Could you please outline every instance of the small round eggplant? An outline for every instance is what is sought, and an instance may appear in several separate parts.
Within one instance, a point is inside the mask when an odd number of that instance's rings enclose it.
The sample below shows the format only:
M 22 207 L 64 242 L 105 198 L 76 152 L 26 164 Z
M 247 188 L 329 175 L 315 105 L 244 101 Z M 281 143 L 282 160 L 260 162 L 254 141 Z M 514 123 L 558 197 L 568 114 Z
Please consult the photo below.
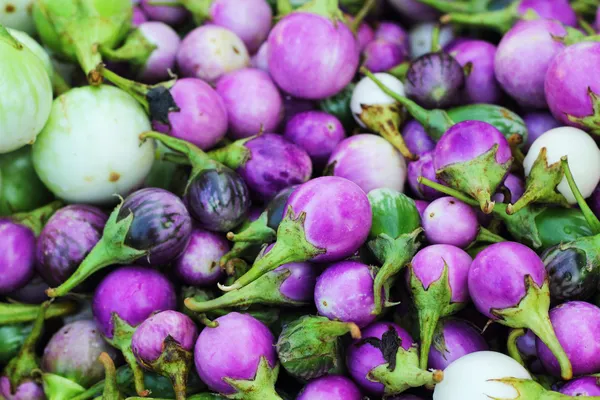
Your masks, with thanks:
M 0 219 L 0 236 L 3 238 L 0 241 L 0 274 L 2 278 L 0 285 L 0 294 L 7 294 L 23 287 L 30 281 L 35 272 L 35 252 L 36 240 L 34 232 L 27 227 L 9 219 Z
M 402 135 L 410 152 L 416 155 L 420 156 L 434 149 L 435 147 L 435 142 L 427 133 L 421 124 L 415 120 L 411 120 L 406 123 L 402 129 Z
M 574 379 L 566 384 L 560 388 L 560 393 L 569 396 L 573 397 L 586 396 L 600 396 L 600 386 L 598 383 L 598 378 L 593 376 L 585 376 Z
M 177 25 L 184 21 L 188 14 L 186 10 L 182 7 L 177 5 L 175 0 L 163 0 L 162 3 L 174 3 L 173 5 L 161 6 L 152 5 L 153 1 L 151 0 L 140 0 L 140 7 L 150 20 L 160 21 L 170 25 Z
M 480 229 L 479 224 L 475 210 L 470 206 L 452 197 L 442 197 L 431 202 L 425 211 L 423 216 L 422 223 L 427 238 L 430 243 L 437 244 L 446 244 L 464 248 L 468 246 L 475 241 Z
M 219 266 L 219 259 L 230 250 L 229 242 L 222 235 L 204 230 L 199 228 L 194 228 L 192 231 L 189 244 L 180 257 L 177 258 L 174 263 L 175 272 L 181 281 L 186 284 L 201 287 L 213 285 L 223 277 L 224 273 Z
M 376 39 L 367 44 L 363 52 L 365 60 L 363 65 L 372 72 L 384 72 L 402 63 L 407 56 L 404 48 L 396 43 L 383 39 Z
M 433 151 L 429 151 L 421 154 L 418 160 L 410 162 L 408 165 L 408 182 L 414 194 L 421 198 L 426 199 L 431 201 L 443 196 L 443 193 L 420 183 L 419 182 L 419 178 L 423 177 L 433 182 L 439 183 L 436 174 L 433 159 Z
M 329 375 L 311 381 L 306 385 L 298 395 L 297 400 L 314 400 L 318 399 L 341 400 L 360 400 L 363 398 L 359 389 L 350 379 L 343 376 Z
M 489 346 L 478 329 L 467 321 L 456 319 L 445 319 L 440 322 L 433 339 L 433 346 L 429 354 L 428 363 L 428 367 L 433 369 L 444 370 L 454 361 L 465 355 L 476 352 L 489 350 Z

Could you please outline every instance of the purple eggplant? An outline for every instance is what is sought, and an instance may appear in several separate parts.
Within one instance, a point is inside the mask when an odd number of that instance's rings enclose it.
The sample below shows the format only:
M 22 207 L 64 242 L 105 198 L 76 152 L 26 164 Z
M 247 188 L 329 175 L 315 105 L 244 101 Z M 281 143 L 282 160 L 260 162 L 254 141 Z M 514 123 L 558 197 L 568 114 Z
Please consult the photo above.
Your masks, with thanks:
M 419 156 L 431 151 L 435 148 L 435 142 L 427 133 L 421 124 L 415 120 L 411 120 L 406 123 L 402 129 L 402 135 L 407 146 L 410 152 Z
M 372 220 L 370 204 L 366 194 L 354 183 L 346 179 L 337 177 L 319 177 L 299 186 L 289 197 L 286 207 L 286 214 L 278 228 L 276 244 L 266 255 L 256 260 L 252 268 L 232 285 L 220 288 L 227 291 L 238 289 L 255 280 L 265 273 L 287 263 L 304 261 L 327 262 L 341 260 L 355 253 L 367 238 Z
M 509 173 L 503 183 L 501 188 L 498 191 L 492 198 L 493 202 L 504 203 L 513 203 L 517 201 L 521 198 L 525 191 L 525 187 L 524 183 L 522 179 L 516 175 Z
M 375 34 L 373 29 L 366 22 L 362 22 L 359 26 L 356 32 L 356 37 L 358 45 L 358 49 L 362 52 L 369 43 L 375 39 Z M 354 19 L 350 19 L 351 21 Z
M 404 28 L 397 23 L 392 21 L 380 21 L 377 25 L 376 29 L 374 33 L 376 39 L 382 39 L 396 44 L 402 47 L 406 54 L 408 54 L 409 46 L 409 39 L 408 34 Z
M 233 312 L 214 320 L 218 325 L 214 328 L 207 327 L 200 334 L 195 346 L 194 353 L 195 366 L 200 377 L 211 390 L 227 395 L 237 394 L 239 398 L 250 399 L 281 399 L 275 393 L 274 386 L 278 373 L 277 355 L 274 346 L 274 337 L 267 327 L 262 323 L 249 315 Z
M 356 385 L 349 379 L 343 376 L 330 375 L 318 378 L 311 381 L 306 385 L 298 395 L 297 400 L 315 400 L 319 399 L 340 400 L 359 400 L 363 399 L 360 391 Z
M 600 122 L 598 113 L 600 86 L 593 78 L 600 73 L 598 66 L 600 59 L 600 44 L 595 42 L 576 44 L 568 47 L 552 60 L 545 76 L 545 94 L 550 110 L 555 118 L 561 123 L 581 128 L 596 135 L 600 134 Z
M 375 39 L 368 44 L 363 51 L 364 59 L 363 65 L 371 71 L 374 72 L 384 72 L 402 63 L 407 57 L 406 49 L 394 42 L 383 39 Z
M 65 325 L 56 333 L 51 338 L 44 350 L 41 366 L 44 372 L 61 376 L 87 388 L 104 378 L 104 370 L 101 364 L 96 361 L 102 352 L 106 352 L 114 359 L 117 355 L 117 351 L 104 340 L 98 327 L 93 320 L 80 320 Z
M 420 200 L 415 200 L 415 205 L 422 221 L 424 214 L 425 210 L 428 206 L 430 203 L 426 201 Z
M 147 22 L 148 18 L 142 9 L 138 6 L 134 6 L 133 8 L 132 21 L 131 20 L 132 26 L 137 27 L 143 23 Z
M 448 47 L 446 50 L 464 69 L 470 62 L 471 65 L 469 74 L 465 78 L 465 85 L 460 97 L 461 103 L 466 104 L 486 103 L 493 104 L 497 104 L 503 95 L 495 75 L 494 66 L 494 62 L 497 49 L 495 45 L 482 40 L 465 40 Z
M 598 378 L 594 376 L 585 376 L 574 379 L 566 384 L 560 388 L 560 393 L 570 396 L 574 397 L 583 396 L 600 396 L 600 386 L 598 383 Z
M 420 105 L 427 108 L 444 108 L 452 105 L 456 103 L 458 99 L 465 82 L 465 72 L 461 64 L 450 55 L 444 52 L 428 53 L 412 61 L 406 75 L 406 81 L 405 85 L 406 95 Z
M 162 189 L 146 188 L 137 191 L 128 196 L 111 214 L 104 228 L 102 236 L 70 277 L 58 286 L 47 291 L 49 297 L 59 297 L 67 294 L 91 275 L 99 270 L 116 263 L 125 264 L 139 260 L 143 263 L 149 263 L 155 265 L 165 264 L 177 258 L 184 250 L 188 243 L 192 228 L 192 224 L 190 216 L 182 201 L 176 196 Z
M 38 237 L 36 248 L 37 271 L 49 285 L 58 286 L 69 278 L 99 241 L 108 218 L 104 212 L 96 207 L 84 205 L 70 205 L 57 211 L 49 220 Z
M 414 194 L 422 199 L 433 200 L 443 196 L 444 194 L 419 182 L 419 179 L 422 177 L 434 182 L 441 183 L 437 180 L 433 159 L 433 151 L 429 151 L 419 155 L 419 159 L 408 163 L 407 176 L 408 182 Z
M 542 341 L 550 346 L 552 352 L 560 361 L 560 375 L 565 379 L 570 379 L 573 375 L 573 370 L 567 354 L 558 339 L 549 317 L 548 313 L 550 302 L 548 279 L 543 263 L 536 253 L 524 245 L 514 242 L 505 242 L 490 245 L 476 256 L 469 272 L 468 284 L 471 298 L 479 311 L 488 317 L 504 325 L 514 328 L 529 328 Z
M 220 26 L 211 24 L 201 26 L 193 30 L 184 37 L 177 54 L 177 64 L 181 73 L 185 77 L 199 78 L 209 83 L 214 83 L 222 76 L 230 72 L 247 67 L 250 62 L 248 51 L 243 41 L 232 31 Z
M 173 286 L 164 275 L 154 270 L 142 267 L 128 266 L 114 270 L 104 278 L 95 291 L 92 306 L 95 320 L 101 332 L 110 344 L 123 352 L 124 357 L 133 371 L 135 388 L 139 395 L 147 393 L 144 388 L 143 374 L 131 349 L 131 339 L 137 326 L 154 313 L 167 310 L 173 310 L 176 306 L 176 294 Z
M 530 147 L 536 139 L 549 130 L 559 127 L 560 123 L 547 111 L 532 111 L 523 115 L 523 119 L 526 125 L 528 133 L 526 142 L 522 150 L 528 151 Z
M 543 108 L 547 106 L 544 90 L 544 80 L 550 64 L 554 58 L 565 46 L 562 42 L 553 38 L 566 36 L 566 30 L 560 22 L 554 20 L 538 19 L 519 23 L 504 35 L 498 46 L 495 58 L 495 74 L 502 88 L 523 107 Z
M 304 149 L 310 157 L 315 168 L 320 170 L 325 166 L 331 154 L 339 143 L 346 137 L 344 129 L 341 123 L 335 116 L 325 112 L 319 111 L 306 111 L 296 115 L 288 121 L 285 127 L 284 137 Z
M 45 400 L 46 398 L 44 391 L 41 385 L 33 381 L 27 381 L 22 383 L 13 391 L 8 377 L 2 376 L 4 377 L 0 377 L 0 394 L 7 400 Z
M 386 397 L 398 394 L 412 387 L 418 387 L 428 384 L 433 384 L 441 381 L 443 374 L 440 370 L 427 371 L 419 369 L 418 353 L 416 345 L 407 331 L 395 324 L 387 322 L 376 322 L 365 329 L 362 333 L 362 339 L 355 340 L 349 347 L 347 351 L 347 366 L 351 377 L 363 390 L 378 396 L 385 395 Z
M 599 355 L 600 345 L 600 308 L 589 303 L 578 301 L 572 301 L 560 305 L 550 310 L 550 320 L 560 344 L 564 350 L 572 366 L 574 376 L 600 372 L 600 359 Z M 547 372 L 555 376 L 561 376 L 561 368 L 555 356 L 538 335 L 536 346 L 539 357 Z
M 183 7 L 177 6 L 178 1 L 174 0 L 162 0 L 161 3 L 173 3 L 173 5 L 159 5 L 161 6 L 152 5 L 153 0 L 140 0 L 140 6 L 149 19 L 156 21 L 160 21 L 170 25 L 177 25 L 184 21 L 188 14 L 186 10 Z
M 175 311 L 167 310 L 158 313 L 148 318 L 137 327 L 131 339 L 131 347 L 134 355 L 139 364 L 170 379 L 174 388 L 176 400 L 186 400 L 186 388 L 189 370 L 192 360 L 192 350 L 199 333 L 193 321 L 186 315 Z
M 504 179 L 513 161 L 511 149 L 507 140 L 495 127 L 487 123 L 479 121 L 465 121 L 453 125 L 439 140 L 434 151 L 434 164 L 438 178 L 453 188 L 468 194 L 479 202 L 482 211 L 488 214 L 493 210 L 494 204 L 491 197 Z
M 331 175 L 345 178 L 355 183 L 367 193 L 374 189 L 385 188 L 403 192 L 407 175 L 405 158 L 389 142 L 380 136 L 369 134 L 358 134 L 343 140 L 336 147 L 329 159 L 326 169 Z
M 428 367 L 438 370 L 443 370 L 455 360 L 465 355 L 476 352 L 489 350 L 489 346 L 483 337 L 480 330 L 469 322 L 464 320 L 451 318 L 442 320 L 438 325 L 433 338 L 433 345 L 430 351 L 428 361 Z
M 194 228 L 191 233 L 189 244 L 181 255 L 174 262 L 174 269 L 177 276 L 184 284 L 203 287 L 213 285 L 221 279 L 224 274 L 219 265 L 220 258 L 228 252 L 230 248 L 229 242 L 223 236 L 219 234 L 198 228 Z
M 39 275 L 35 274 L 31 280 L 27 284 L 21 288 L 8 294 L 7 297 L 22 303 L 31 304 L 39 304 L 49 299 L 45 292 L 49 287 L 48 283 Z
M 277 88 L 267 73 L 258 69 L 246 68 L 228 73 L 217 81 L 216 90 L 223 100 L 226 108 L 229 122 L 229 136 L 235 139 L 243 139 L 262 132 L 272 132 L 277 128 L 283 116 L 283 100 Z
M 242 139 L 222 148 L 209 152 L 210 157 L 237 171 L 249 187 L 259 199 L 268 201 L 284 188 L 305 182 L 311 177 L 312 171 L 311 159 L 305 150 L 280 135 L 268 133 L 246 139 Z
M 440 17 L 439 12 L 434 8 L 423 3 L 418 0 L 390 0 L 390 3 L 394 9 L 404 17 L 416 22 L 429 21 L 433 21 Z
M 269 70 L 274 80 L 281 89 L 295 97 L 318 100 L 334 95 L 343 89 L 353 78 L 358 68 L 359 56 L 358 44 L 352 32 L 342 21 L 343 17 L 337 6 L 338 1 L 325 1 L 319 0 L 305 6 L 281 19 L 270 32 L 268 39 L 269 52 L 268 57 Z
M 361 327 L 365 327 L 374 321 L 378 315 L 373 313 L 374 307 L 374 270 L 366 264 L 354 261 L 342 261 L 331 265 L 318 277 L 314 293 L 314 299 L 317 309 L 321 315 L 325 316 L 332 320 L 338 320 L 344 322 L 352 322 Z
M 264 42 L 260 47 L 256 53 L 251 57 L 251 65 L 252 67 L 263 71 L 267 73 L 269 72 L 268 65 L 268 43 Z
M 409 271 L 408 276 L 409 285 L 418 315 L 420 330 L 420 364 L 421 369 L 427 369 L 430 348 L 439 319 L 456 313 L 465 307 L 469 301 L 468 276 L 473 259 L 463 250 L 451 245 L 442 244 L 425 247 L 416 253 L 408 267 Z
M 546 373 L 539 359 L 536 347 L 536 335 L 530 330 L 525 330 L 521 333 L 522 329 L 513 329 L 509 335 L 507 349 L 508 347 L 508 354 L 516 360 L 522 360 L 531 372 L 541 374 Z M 516 336 L 516 339 L 513 346 L 513 341 Z

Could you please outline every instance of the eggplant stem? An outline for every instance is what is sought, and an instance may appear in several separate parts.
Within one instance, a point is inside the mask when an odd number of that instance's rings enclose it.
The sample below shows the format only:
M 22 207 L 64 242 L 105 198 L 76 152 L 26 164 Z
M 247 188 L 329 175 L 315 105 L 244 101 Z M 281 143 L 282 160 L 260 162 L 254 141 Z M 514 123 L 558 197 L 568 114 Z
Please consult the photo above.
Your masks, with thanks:
M 525 335 L 525 330 L 521 328 L 519 329 L 512 329 L 508 337 L 507 342 L 507 349 L 508 355 L 520 364 L 525 367 L 525 364 L 518 349 L 517 343 L 517 339 Z
M 586 202 L 578 188 L 574 179 L 568 163 L 567 157 L 563 156 L 561 159 L 561 164 L 564 171 L 564 175 L 568 183 L 570 188 L 573 193 L 582 212 L 587 222 L 594 232 L 596 234 L 600 233 L 600 221 L 598 218 L 590 208 Z

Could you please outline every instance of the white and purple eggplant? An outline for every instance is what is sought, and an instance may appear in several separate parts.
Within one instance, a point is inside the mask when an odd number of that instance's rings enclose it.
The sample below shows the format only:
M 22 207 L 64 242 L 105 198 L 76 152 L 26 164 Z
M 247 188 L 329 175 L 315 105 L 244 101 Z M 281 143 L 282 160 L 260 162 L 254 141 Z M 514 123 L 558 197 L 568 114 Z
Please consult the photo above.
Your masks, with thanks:
M 189 243 L 181 255 L 174 261 L 173 265 L 175 273 L 180 280 L 185 284 L 194 286 L 205 287 L 216 284 L 225 274 L 219 265 L 219 261 L 230 249 L 229 243 L 223 235 L 205 230 L 200 228 L 193 228 L 190 237 Z

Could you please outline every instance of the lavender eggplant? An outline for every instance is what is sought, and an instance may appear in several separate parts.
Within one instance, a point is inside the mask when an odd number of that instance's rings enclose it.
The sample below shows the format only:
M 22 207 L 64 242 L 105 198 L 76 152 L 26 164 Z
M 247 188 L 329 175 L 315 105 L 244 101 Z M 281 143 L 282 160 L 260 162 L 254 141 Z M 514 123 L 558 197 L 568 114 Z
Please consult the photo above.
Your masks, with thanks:
M 549 130 L 559 127 L 561 124 L 554 118 L 550 112 L 546 111 L 532 111 L 523 115 L 523 121 L 525 122 L 528 133 L 526 142 L 523 147 L 524 150 L 528 151 L 530 147 L 536 139 Z
M 407 331 L 395 324 L 387 322 L 377 322 L 366 328 L 362 334 L 362 339 L 356 340 L 349 347 L 347 351 L 347 366 L 350 374 L 356 383 L 364 390 L 372 394 L 390 396 L 401 393 L 412 387 L 418 387 L 428 384 L 434 384 L 440 382 L 443 377 L 442 371 L 436 370 L 429 371 L 420 369 L 418 365 L 418 352 L 415 344 Z
M 440 183 L 437 178 L 433 161 L 433 151 L 428 151 L 419 155 L 419 159 L 408 164 L 407 175 L 407 179 L 412 191 L 417 197 L 431 201 L 443 196 L 443 193 L 424 185 L 419 182 L 419 178 L 425 178 L 436 183 Z
M 198 336 L 198 331 L 192 320 L 185 315 L 175 311 L 167 310 L 158 313 L 145 320 L 136 329 L 131 340 L 132 351 L 139 363 L 146 368 L 154 371 L 169 378 L 172 382 L 177 400 L 185 400 L 187 381 L 190 366 L 192 362 L 192 349 Z
M 420 244 L 420 218 L 414 201 L 405 195 L 390 189 L 376 189 L 368 193 L 368 197 L 372 211 L 372 223 L 367 244 L 371 251 L 382 265 L 375 277 L 373 284 L 373 291 L 374 305 L 373 314 L 378 315 L 382 312 L 381 294 L 383 289 L 392 282 L 401 270 L 415 254 Z
M 584 376 L 572 380 L 560 388 L 560 393 L 573 397 L 586 396 L 600 396 L 600 385 L 598 384 L 597 377 L 591 376 Z
M 209 389 L 225 395 L 230 398 L 282 400 L 274 391 L 274 383 L 277 378 L 279 366 L 275 349 L 273 336 L 266 326 L 259 321 L 248 315 L 233 312 L 214 320 L 218 325 L 214 328 L 207 327 L 200 334 L 194 349 L 194 359 L 197 370 L 202 380 L 208 385 Z M 236 347 L 230 344 L 236 342 Z
M 360 339 L 361 335 L 360 330 L 356 324 L 349 322 L 332 321 L 325 317 L 319 316 L 305 315 L 285 325 L 278 339 L 276 346 L 278 357 L 285 370 L 295 378 L 303 380 L 311 380 L 326 375 L 342 374 L 345 368 L 342 338 L 349 333 L 355 339 Z
M 367 193 L 375 189 L 386 188 L 403 193 L 407 174 L 406 169 L 406 163 L 403 156 L 386 140 L 376 135 L 366 134 L 358 134 L 343 140 L 336 147 L 330 156 L 325 170 L 331 175 L 345 178 L 357 184 Z
M 188 243 L 192 227 L 190 216 L 182 201 L 174 195 L 164 190 L 147 188 L 135 192 L 126 198 L 111 214 L 106 224 L 101 238 L 70 277 L 58 286 L 47 291 L 49 297 L 59 297 L 67 294 L 94 273 L 108 266 L 116 263 L 125 264 L 140 260 L 153 264 L 164 264 L 178 257 L 183 251 Z
M 258 69 L 246 68 L 226 74 L 216 82 L 216 90 L 223 100 L 227 112 L 229 124 L 229 135 L 234 139 L 243 139 L 257 134 L 262 131 L 267 132 L 274 132 L 283 118 L 283 101 L 278 89 L 267 73 Z
M 570 379 L 573 375 L 573 370 L 569 359 L 557 337 L 548 315 L 550 300 L 548 278 L 542 261 L 532 250 L 521 244 L 513 242 L 505 242 L 491 245 L 476 256 L 469 271 L 468 284 L 471 298 L 479 311 L 488 317 L 504 325 L 516 328 L 528 328 L 534 332 L 538 338 L 550 347 L 553 354 L 558 358 L 560 366 L 560 375 L 565 379 Z M 502 264 L 501 275 L 499 268 Z
M 103 229 L 107 219 L 106 214 L 96 207 L 81 205 L 70 205 L 59 210 L 50 218 L 42 230 L 38 238 L 36 248 L 36 270 L 49 285 L 56 286 L 61 284 L 69 278 L 101 238 Z
M 471 257 L 464 251 L 455 246 L 447 245 L 433 245 L 424 248 L 416 253 L 409 265 L 409 282 L 414 304 L 417 310 L 420 329 L 420 368 L 427 369 L 430 349 L 433 340 L 436 327 L 440 318 L 452 315 L 464 308 L 469 301 L 468 276 L 472 261 Z
M 223 272 L 219 266 L 219 259 L 228 252 L 230 248 L 228 241 L 221 235 L 198 228 L 193 228 L 190 237 L 190 241 L 188 245 L 181 255 L 174 262 L 174 269 L 177 276 L 183 283 L 196 286 L 208 286 L 213 285 L 223 277 Z
M 237 171 L 244 180 L 248 186 L 259 199 L 268 201 L 284 188 L 306 182 L 312 175 L 312 165 L 310 157 L 304 149 L 279 135 L 267 133 L 246 139 L 239 140 L 219 149 L 211 151 L 208 155 L 212 158 Z
M 343 376 L 330 375 L 316 379 L 308 383 L 299 394 L 297 398 L 299 400 L 309 400 L 319 398 L 325 398 L 333 400 L 359 400 L 363 398 L 360 391 L 354 383 L 349 379 Z
M 480 330 L 469 322 L 464 320 L 451 318 L 444 319 L 439 322 L 435 331 L 432 343 L 433 345 L 429 353 L 428 363 L 428 367 L 438 370 L 443 370 L 454 361 L 465 355 L 481 351 L 485 351 L 490 348 L 482 335 Z
M 343 178 L 335 177 L 320 177 L 303 184 L 296 189 L 289 198 L 286 207 L 286 213 L 277 231 L 277 239 L 273 248 L 263 257 L 257 259 L 250 270 L 232 285 L 220 288 L 226 291 L 238 289 L 255 280 L 265 273 L 287 263 L 304 261 L 327 262 L 339 260 L 348 257 L 360 247 L 367 237 L 372 221 L 370 204 L 366 195 L 356 184 Z
M 187 11 L 182 7 L 178 5 L 176 0 L 162 0 L 161 3 L 168 3 L 165 5 L 153 5 L 153 0 L 139 0 L 140 6 L 143 11 L 148 17 L 150 20 L 159 21 L 174 26 L 181 24 L 185 20 L 188 15 Z M 167 4 L 172 3 L 174 4 Z
M 108 342 L 122 352 L 134 375 L 134 381 L 136 392 L 141 395 L 147 393 L 144 387 L 142 371 L 136 360 L 131 348 L 131 342 L 136 326 L 156 312 L 175 309 L 176 305 L 176 295 L 172 284 L 159 272 L 147 268 L 129 266 L 131 267 L 122 267 L 112 272 L 104 278 L 95 291 L 92 306 L 95 320 L 100 330 Z
M 421 124 L 415 120 L 410 120 L 402 127 L 402 135 L 408 148 L 411 152 L 419 157 L 428 152 L 432 151 L 435 147 L 435 142 L 429 136 Z
M 402 63 L 407 57 L 407 49 L 397 43 L 379 38 L 372 41 L 366 45 L 363 51 L 364 59 L 363 65 L 370 70 L 374 72 L 384 72 Z

